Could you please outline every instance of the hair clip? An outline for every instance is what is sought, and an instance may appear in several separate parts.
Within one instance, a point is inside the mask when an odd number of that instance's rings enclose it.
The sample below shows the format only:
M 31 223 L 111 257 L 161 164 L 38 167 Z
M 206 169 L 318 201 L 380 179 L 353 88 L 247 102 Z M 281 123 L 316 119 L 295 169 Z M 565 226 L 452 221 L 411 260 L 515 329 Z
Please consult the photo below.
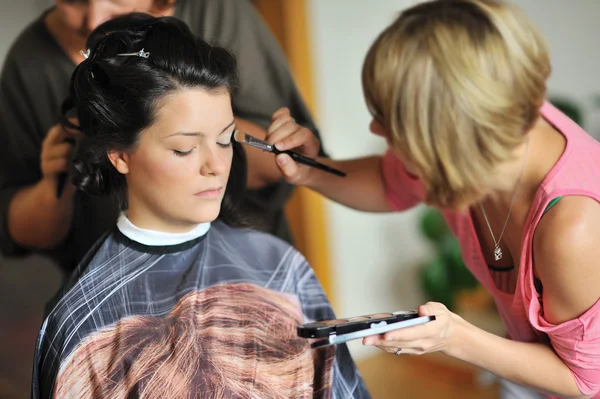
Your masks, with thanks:
M 148 52 L 144 52 L 144 49 L 142 48 L 143 49 L 138 52 L 134 53 L 125 53 L 117 54 L 117 56 L 136 56 L 142 58 L 149 58 L 150 53 Z
M 85 52 L 82 51 L 84 50 L 80 50 L 80 54 L 86 58 L 84 59 L 88 59 L 90 55 L 90 49 L 86 49 L 88 50 Z

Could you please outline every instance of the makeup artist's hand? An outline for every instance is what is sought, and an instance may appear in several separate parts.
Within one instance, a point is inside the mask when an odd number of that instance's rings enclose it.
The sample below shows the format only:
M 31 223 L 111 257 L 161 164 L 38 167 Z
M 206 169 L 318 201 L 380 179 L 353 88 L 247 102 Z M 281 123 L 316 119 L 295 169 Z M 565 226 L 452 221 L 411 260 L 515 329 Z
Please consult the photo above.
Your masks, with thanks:
M 50 186 L 55 188 L 57 183 L 59 174 L 64 173 L 68 173 L 70 168 L 74 146 L 81 133 L 75 130 L 64 128 L 60 123 L 51 127 L 42 144 L 41 159 L 40 163 L 42 175 L 42 179 L 49 183 Z M 71 123 L 78 124 L 77 119 L 70 119 Z
M 310 130 L 297 124 L 293 117 L 292 117 L 288 108 L 281 108 L 272 115 L 272 122 L 268 130 L 266 140 L 280 150 L 291 150 L 314 159 L 318 156 L 320 148 L 320 142 Z M 278 165 L 285 179 L 292 184 L 305 184 L 313 170 L 312 168 L 297 164 L 287 154 L 279 154 L 276 159 Z
M 377 347 L 389 353 L 419 355 L 437 351 L 446 352 L 451 348 L 456 338 L 455 330 L 457 315 L 449 311 L 443 304 L 435 302 L 428 302 L 427 304 L 420 306 L 418 310 L 419 316 L 426 316 L 435 315 L 436 319 L 430 322 L 415 326 L 392 331 L 378 336 L 367 337 L 363 339 L 363 344 Z

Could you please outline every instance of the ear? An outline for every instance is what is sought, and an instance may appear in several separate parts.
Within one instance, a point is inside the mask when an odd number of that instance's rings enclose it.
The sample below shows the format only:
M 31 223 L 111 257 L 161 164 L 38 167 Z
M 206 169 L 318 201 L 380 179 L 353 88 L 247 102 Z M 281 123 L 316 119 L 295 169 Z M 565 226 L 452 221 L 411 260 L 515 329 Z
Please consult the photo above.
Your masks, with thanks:
M 129 173 L 129 157 L 127 153 L 120 151 L 113 150 L 108 152 L 107 153 L 108 158 L 117 171 L 122 174 L 125 175 Z

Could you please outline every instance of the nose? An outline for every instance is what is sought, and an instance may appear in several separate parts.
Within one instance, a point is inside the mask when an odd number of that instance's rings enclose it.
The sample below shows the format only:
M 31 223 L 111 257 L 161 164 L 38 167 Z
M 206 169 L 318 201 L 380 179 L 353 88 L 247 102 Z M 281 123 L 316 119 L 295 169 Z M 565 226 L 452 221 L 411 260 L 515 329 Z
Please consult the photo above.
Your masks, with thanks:
M 225 173 L 227 169 L 227 162 L 230 162 L 230 159 L 223 154 L 223 151 L 218 148 L 207 148 L 205 151 L 205 157 L 200 169 L 200 174 L 204 176 L 217 176 L 221 175 Z
M 369 128 L 372 133 L 379 136 L 386 137 L 388 136 L 387 132 L 383 125 L 378 121 L 376 119 L 372 119 L 369 125 Z

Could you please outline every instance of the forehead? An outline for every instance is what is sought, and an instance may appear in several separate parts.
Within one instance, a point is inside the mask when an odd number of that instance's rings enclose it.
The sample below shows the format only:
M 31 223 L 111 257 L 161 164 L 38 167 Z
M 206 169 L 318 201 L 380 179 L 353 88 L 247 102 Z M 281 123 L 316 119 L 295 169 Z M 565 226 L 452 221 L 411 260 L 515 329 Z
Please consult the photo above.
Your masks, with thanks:
M 159 127 L 166 134 L 172 133 L 176 131 L 185 132 L 200 132 L 210 135 L 220 133 L 233 119 L 233 113 L 230 96 L 226 90 L 210 91 L 199 88 L 178 90 L 166 96 L 155 106 L 156 117 L 153 126 Z

